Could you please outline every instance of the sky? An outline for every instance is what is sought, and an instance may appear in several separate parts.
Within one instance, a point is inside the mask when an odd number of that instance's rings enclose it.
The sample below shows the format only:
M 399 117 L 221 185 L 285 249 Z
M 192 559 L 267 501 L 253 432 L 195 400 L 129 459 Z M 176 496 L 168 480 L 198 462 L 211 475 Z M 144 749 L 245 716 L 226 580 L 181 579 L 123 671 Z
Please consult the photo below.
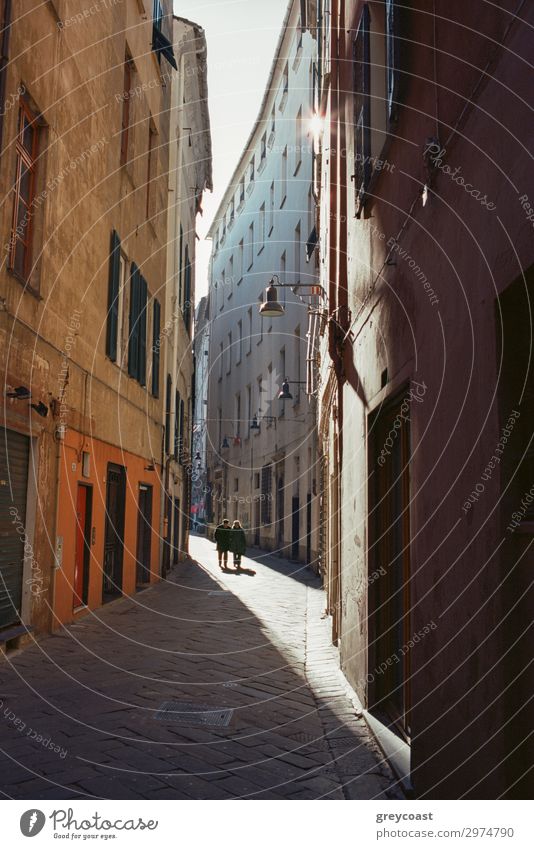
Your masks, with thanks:
M 203 215 L 197 218 L 197 230 L 200 240 L 197 244 L 196 275 L 196 296 L 197 302 L 208 290 L 208 264 L 212 244 L 204 238 L 214 217 L 258 113 L 287 6 L 289 0 L 194 0 L 174 0 L 174 14 L 193 20 L 204 28 L 206 34 L 208 59 L 208 93 L 213 155 L 213 193 L 205 192 L 203 200 Z

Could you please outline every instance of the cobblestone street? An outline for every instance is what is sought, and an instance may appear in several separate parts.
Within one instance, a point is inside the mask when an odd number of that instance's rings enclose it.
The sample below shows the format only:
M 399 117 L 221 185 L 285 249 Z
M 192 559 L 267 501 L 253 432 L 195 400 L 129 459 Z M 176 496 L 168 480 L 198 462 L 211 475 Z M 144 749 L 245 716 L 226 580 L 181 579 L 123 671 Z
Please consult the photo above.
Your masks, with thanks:
M 233 798 L 350 799 L 401 798 L 401 793 L 365 723 L 353 705 L 337 667 L 336 650 L 329 644 L 329 620 L 321 620 L 325 598 L 318 581 L 307 568 L 263 554 L 255 561 L 245 558 L 242 565 L 258 574 L 225 574 L 218 568 L 213 543 L 195 536 L 191 538 L 192 559 L 172 570 L 167 581 L 105 607 L 3 661 L 0 667 L 0 738 L 4 797 L 20 798 L 72 798 L 229 799 Z M 165 702 L 179 702 L 165 715 Z M 203 705 L 209 712 L 199 717 Z

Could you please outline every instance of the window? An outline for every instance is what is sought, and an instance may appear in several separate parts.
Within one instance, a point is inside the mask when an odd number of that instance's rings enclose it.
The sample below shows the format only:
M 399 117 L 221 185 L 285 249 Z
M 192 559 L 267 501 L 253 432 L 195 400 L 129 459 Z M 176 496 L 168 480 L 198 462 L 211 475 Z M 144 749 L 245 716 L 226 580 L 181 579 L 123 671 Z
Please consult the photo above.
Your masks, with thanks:
M 282 208 L 285 202 L 287 193 L 287 145 L 282 154 L 281 172 L 280 189 L 280 208 Z
M 275 112 L 275 108 L 274 103 L 271 112 L 271 133 L 274 134 L 275 132 L 276 125 Z
M 162 55 L 176 71 L 177 67 L 172 45 L 163 33 L 164 12 L 161 0 L 154 0 L 153 5 L 153 11 L 152 48 L 157 55 L 158 64 L 161 62 Z
M 280 263 L 280 268 L 281 282 L 286 282 L 285 277 L 286 279 L 286 251 L 284 250 L 281 256 Z M 281 302 L 285 307 L 286 301 L 286 294 L 287 290 L 284 286 L 281 290 Z
M 160 360 L 160 351 L 161 341 L 160 337 L 161 319 L 161 307 L 158 300 L 154 298 L 153 307 L 153 333 L 152 356 L 152 394 L 155 398 L 159 398 L 159 382 Z
M 219 351 L 219 372 L 218 379 L 222 381 L 223 373 L 223 342 L 220 342 Z
M 231 370 L 232 364 L 232 332 L 229 332 L 228 335 L 227 359 L 227 366 L 226 373 L 229 374 Z
M 221 280 L 220 284 L 221 292 L 221 297 L 220 310 L 222 310 L 224 306 L 224 302 L 226 282 L 226 274 L 224 268 L 221 273 Z
M 370 44 L 369 21 L 369 8 L 365 4 L 358 30 L 353 46 L 353 86 L 354 108 L 354 136 L 355 176 L 354 174 L 356 212 L 357 218 L 361 214 L 371 173 L 370 150 Z
M 233 292 L 234 280 L 234 260 L 233 255 L 229 258 L 228 267 L 228 299 L 232 296 Z
M 238 320 L 238 341 L 236 361 L 237 364 L 241 362 L 242 357 L 243 339 L 243 333 L 242 320 Z
M 143 387 L 146 383 L 146 322 L 147 300 L 147 285 L 136 264 L 132 262 L 130 274 L 130 303 L 129 326 L 128 369 L 128 374 L 139 382 Z
M 252 343 L 252 334 L 253 328 L 252 307 L 249 307 L 247 312 L 248 320 L 248 346 L 247 353 L 251 353 Z
M 178 288 L 178 301 L 180 308 L 182 304 L 183 292 L 183 229 L 182 224 L 180 224 L 179 245 L 179 254 L 178 259 L 179 263 Z
M 295 169 L 294 173 L 296 174 L 300 167 L 302 159 L 302 108 L 300 108 L 295 119 Z
M 265 244 L 265 204 L 264 202 L 260 208 L 259 215 L 259 234 L 258 255 L 263 251 Z
M 253 222 L 249 225 L 248 234 L 248 251 L 247 272 L 251 269 L 253 265 L 254 253 L 254 224 Z
M 235 434 L 238 439 L 241 435 L 241 394 L 237 393 L 235 397 Z
M 174 447 L 173 454 L 175 459 L 177 460 L 181 459 L 181 433 L 180 424 L 181 400 L 179 391 L 175 390 L 174 426 Z
M 262 467 L 261 480 L 261 520 L 263 525 L 267 525 L 271 523 L 272 509 L 272 464 L 268 464 Z
M 249 384 L 246 389 L 247 404 L 246 408 L 247 422 L 247 438 L 250 437 L 250 427 L 252 420 L 252 392 L 251 387 Z
M 245 177 L 243 176 L 240 181 L 239 190 L 239 202 L 240 206 L 244 201 L 245 197 Z
M 28 282 L 32 268 L 33 229 L 35 213 L 35 208 L 40 201 L 36 198 L 37 162 L 39 151 L 42 126 L 38 122 L 38 117 L 31 110 L 27 102 L 22 97 L 19 102 L 18 130 L 16 144 L 16 180 L 14 190 L 13 224 L 10 245 L 10 267 L 22 281 Z
M 119 289 L 118 296 L 117 327 L 117 333 L 116 337 L 117 341 L 116 361 L 122 368 L 124 365 L 123 359 L 124 357 L 124 305 L 127 288 L 128 276 L 128 261 L 125 255 L 121 251 L 120 256 Z
M 387 64 L 386 79 L 387 91 L 386 95 L 387 107 L 387 119 L 389 126 L 395 122 L 397 115 L 397 106 L 399 83 L 400 47 L 399 18 L 399 9 L 397 0 L 386 0 L 385 4 L 386 10 L 386 60 Z
M 303 42 L 303 35 L 302 22 L 300 17 L 297 24 L 297 27 L 296 48 L 297 52 L 302 50 Z
M 295 379 L 297 381 L 295 388 L 295 403 L 299 403 L 300 399 L 300 384 L 298 383 L 301 379 L 301 350 L 302 346 L 300 326 L 296 326 L 294 333 L 294 357 Z
M 171 408 L 172 400 L 171 402 L 172 390 L 172 379 L 169 373 L 166 380 L 165 416 L 165 452 L 168 456 L 170 452 L 170 432 L 171 412 Z
M 301 224 L 300 221 L 295 229 L 294 238 L 294 280 L 295 284 L 299 284 L 301 275 Z
M 118 352 L 119 344 L 118 340 L 120 332 L 119 327 L 119 302 L 121 290 L 122 272 L 121 264 L 124 260 L 121 254 L 120 240 L 117 232 L 113 230 L 111 236 L 108 283 L 108 304 L 107 321 L 106 344 L 106 355 L 114 362 L 121 359 Z
M 265 162 L 266 158 L 266 153 L 267 143 L 266 132 L 261 136 L 260 149 L 260 165 Z
M 255 161 L 254 157 L 253 157 L 250 163 L 249 168 L 249 183 L 253 183 L 255 179 Z
M 244 241 L 245 240 L 241 239 L 238 246 L 237 267 L 237 279 L 238 285 L 242 280 L 243 276 L 244 254 Z
M 274 224 L 274 216 L 275 194 L 275 185 L 273 180 L 270 187 L 269 210 L 269 214 L 268 235 L 270 236 L 273 230 Z
M 163 10 L 161 0 L 153 0 L 153 24 L 157 29 L 161 30 L 163 21 Z
M 235 201 L 233 197 L 230 201 L 229 208 L 229 226 L 233 223 L 235 216 Z
M 147 162 L 147 170 L 146 201 L 146 219 L 152 219 L 151 200 L 151 183 L 156 177 L 157 154 L 154 153 L 155 140 L 157 133 L 151 117 L 149 120 L 148 139 Z
M 286 63 L 283 73 L 282 88 L 282 92 L 287 95 L 289 84 L 289 78 L 288 63 Z
M 281 380 L 285 382 L 286 372 L 286 357 L 285 346 L 280 351 L 280 370 Z M 279 416 L 282 417 L 285 415 L 285 402 L 280 400 L 279 407 Z
M 123 89 L 122 115 L 121 136 L 120 165 L 124 165 L 128 160 L 129 135 L 130 127 L 130 93 L 132 90 L 132 84 L 133 64 L 131 59 L 127 53 L 124 60 Z

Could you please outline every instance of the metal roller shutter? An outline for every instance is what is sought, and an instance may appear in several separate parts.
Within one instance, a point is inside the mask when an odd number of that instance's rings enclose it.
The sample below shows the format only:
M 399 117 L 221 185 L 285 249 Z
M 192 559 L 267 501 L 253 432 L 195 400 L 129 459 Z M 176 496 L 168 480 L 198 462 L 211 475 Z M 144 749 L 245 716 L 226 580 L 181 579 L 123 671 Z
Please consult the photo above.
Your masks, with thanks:
M 0 436 L 0 629 L 19 621 L 22 592 L 24 551 L 23 530 L 17 522 L 25 524 L 29 457 L 29 438 L 12 430 L 2 429 Z

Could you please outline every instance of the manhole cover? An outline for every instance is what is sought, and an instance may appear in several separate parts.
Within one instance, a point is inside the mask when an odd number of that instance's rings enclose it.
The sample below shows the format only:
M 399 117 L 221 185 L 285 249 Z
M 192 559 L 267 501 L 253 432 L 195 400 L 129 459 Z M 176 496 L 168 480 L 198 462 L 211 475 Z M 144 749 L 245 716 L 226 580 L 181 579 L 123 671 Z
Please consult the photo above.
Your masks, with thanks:
M 219 708 L 208 705 L 195 704 L 172 701 L 164 701 L 155 715 L 155 719 L 160 721 L 176 723 L 181 725 L 194 726 L 227 727 L 231 720 L 233 713 L 233 709 L 225 708 Z

